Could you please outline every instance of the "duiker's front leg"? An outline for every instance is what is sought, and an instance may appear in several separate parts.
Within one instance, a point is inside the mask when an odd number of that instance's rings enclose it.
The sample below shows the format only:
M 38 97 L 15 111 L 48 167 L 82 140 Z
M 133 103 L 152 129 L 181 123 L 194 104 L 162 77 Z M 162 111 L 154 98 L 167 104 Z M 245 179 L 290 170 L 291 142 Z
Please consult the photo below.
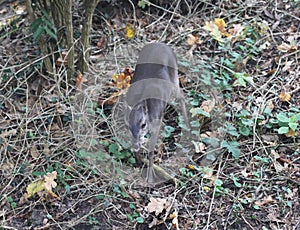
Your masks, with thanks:
M 155 144 L 156 144 L 158 138 L 161 121 L 162 120 L 157 119 L 157 120 L 152 121 L 151 126 L 152 130 L 151 131 L 151 135 L 149 143 L 148 158 L 149 162 L 147 170 L 147 182 L 150 183 L 150 184 L 155 182 L 155 173 L 153 169 L 153 156 L 155 148 Z

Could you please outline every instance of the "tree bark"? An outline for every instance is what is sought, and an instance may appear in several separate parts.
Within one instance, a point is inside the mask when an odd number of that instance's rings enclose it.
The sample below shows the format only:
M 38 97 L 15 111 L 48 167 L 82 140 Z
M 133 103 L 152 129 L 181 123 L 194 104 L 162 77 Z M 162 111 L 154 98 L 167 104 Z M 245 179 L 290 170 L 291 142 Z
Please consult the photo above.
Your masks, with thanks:
M 95 8 L 99 2 L 99 0 L 86 0 L 84 1 L 85 9 L 83 27 L 81 36 L 81 40 L 82 48 L 79 58 L 79 65 L 78 65 L 80 72 L 84 74 L 88 69 L 88 63 L 90 54 L 89 53 L 88 48 L 90 39 L 89 39 L 92 23 L 92 18 Z
M 38 44 L 40 48 L 41 52 L 44 57 L 43 63 L 44 63 L 46 70 L 50 75 L 53 75 L 53 66 L 51 60 L 49 55 L 48 57 L 48 49 L 45 37 L 44 38 L 43 36 L 38 39 Z M 36 18 L 33 11 L 32 6 L 31 0 L 26 0 L 26 7 L 29 17 L 30 22 L 32 23 Z

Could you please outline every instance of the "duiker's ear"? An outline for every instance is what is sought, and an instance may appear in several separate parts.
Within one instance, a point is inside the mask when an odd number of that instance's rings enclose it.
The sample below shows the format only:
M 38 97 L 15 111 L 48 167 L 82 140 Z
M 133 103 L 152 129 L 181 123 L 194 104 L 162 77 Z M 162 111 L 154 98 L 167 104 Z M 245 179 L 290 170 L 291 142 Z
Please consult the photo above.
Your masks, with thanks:
M 125 101 L 123 105 L 124 111 L 123 110 L 124 114 L 124 121 L 126 126 L 128 127 L 129 125 L 129 117 L 132 110 L 132 107 L 126 102 Z
M 147 101 L 145 100 L 141 102 L 142 109 L 145 115 L 146 114 L 148 113 Z

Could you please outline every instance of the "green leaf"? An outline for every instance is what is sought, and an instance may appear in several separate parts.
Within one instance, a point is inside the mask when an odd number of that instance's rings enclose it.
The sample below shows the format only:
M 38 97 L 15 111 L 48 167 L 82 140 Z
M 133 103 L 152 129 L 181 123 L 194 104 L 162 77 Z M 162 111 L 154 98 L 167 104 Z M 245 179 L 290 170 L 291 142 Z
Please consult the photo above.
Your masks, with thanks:
M 236 176 L 231 175 L 231 179 L 232 179 L 236 187 L 241 188 L 242 186 L 242 184 L 238 182 L 238 178 L 234 177 Z
M 34 40 L 37 41 L 45 31 L 44 32 L 44 27 L 43 27 L 40 25 L 34 33 L 33 36 Z
M 280 127 L 278 130 L 278 134 L 284 134 L 288 133 L 289 129 L 289 127 Z
M 200 127 L 200 122 L 198 121 L 191 121 L 190 123 L 192 127 Z
M 136 206 L 132 203 L 130 203 L 129 206 L 130 208 L 135 210 L 136 208 Z
M 240 150 L 239 148 L 240 144 L 236 141 L 226 142 L 228 141 L 223 140 L 221 144 L 221 147 L 227 148 L 228 152 L 232 153 L 232 155 L 235 159 L 239 159 L 240 155 Z
M 210 114 L 207 112 L 206 112 L 200 108 L 193 108 L 189 111 L 191 112 L 193 117 L 197 115 L 204 115 L 206 117 L 210 117 Z
M 109 152 L 114 154 L 118 152 L 119 148 L 117 144 L 113 143 L 115 144 L 111 144 L 109 147 Z
M 285 123 L 289 123 L 290 121 L 290 119 L 283 113 L 281 113 L 277 115 L 277 119 L 281 122 Z
M 296 122 L 300 121 L 300 113 L 297 114 L 293 116 L 295 122 Z
M 230 134 L 232 136 L 238 137 L 239 135 L 235 127 L 231 124 L 227 122 L 226 121 L 226 125 L 225 129 L 226 133 Z
M 142 8 L 143 9 L 144 9 L 146 5 L 145 2 L 146 1 L 141 0 L 138 2 L 138 6 Z
M 220 187 L 223 185 L 223 181 L 219 179 L 217 179 L 214 181 L 214 185 Z
M 298 127 L 298 123 L 290 123 L 288 124 L 290 128 L 294 131 L 296 131 L 296 130 Z
M 250 134 L 250 129 L 246 127 L 240 127 L 239 129 L 240 133 L 244 136 L 249 136 Z
M 39 19 L 34 20 L 30 26 L 31 31 L 34 32 L 37 30 L 37 29 L 41 24 L 42 23 L 42 19 L 41 18 L 37 18 Z
M 56 34 L 55 34 L 47 27 L 44 28 L 47 34 L 54 39 L 57 40 L 57 38 Z
M 238 84 L 244 87 L 246 87 L 246 81 L 242 78 L 238 78 L 237 81 Z
M 137 217 L 136 220 L 138 223 L 144 223 L 144 219 L 141 217 Z

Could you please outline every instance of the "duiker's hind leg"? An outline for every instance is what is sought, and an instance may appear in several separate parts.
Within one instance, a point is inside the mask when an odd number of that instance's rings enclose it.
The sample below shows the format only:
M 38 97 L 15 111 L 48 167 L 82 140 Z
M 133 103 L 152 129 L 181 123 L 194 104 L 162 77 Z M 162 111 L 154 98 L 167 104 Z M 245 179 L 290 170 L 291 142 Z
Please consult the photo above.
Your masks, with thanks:
M 186 124 L 188 129 L 191 130 L 191 128 L 187 114 L 186 110 L 184 97 L 183 96 L 179 98 L 181 109 L 182 114 L 184 118 L 184 120 Z

